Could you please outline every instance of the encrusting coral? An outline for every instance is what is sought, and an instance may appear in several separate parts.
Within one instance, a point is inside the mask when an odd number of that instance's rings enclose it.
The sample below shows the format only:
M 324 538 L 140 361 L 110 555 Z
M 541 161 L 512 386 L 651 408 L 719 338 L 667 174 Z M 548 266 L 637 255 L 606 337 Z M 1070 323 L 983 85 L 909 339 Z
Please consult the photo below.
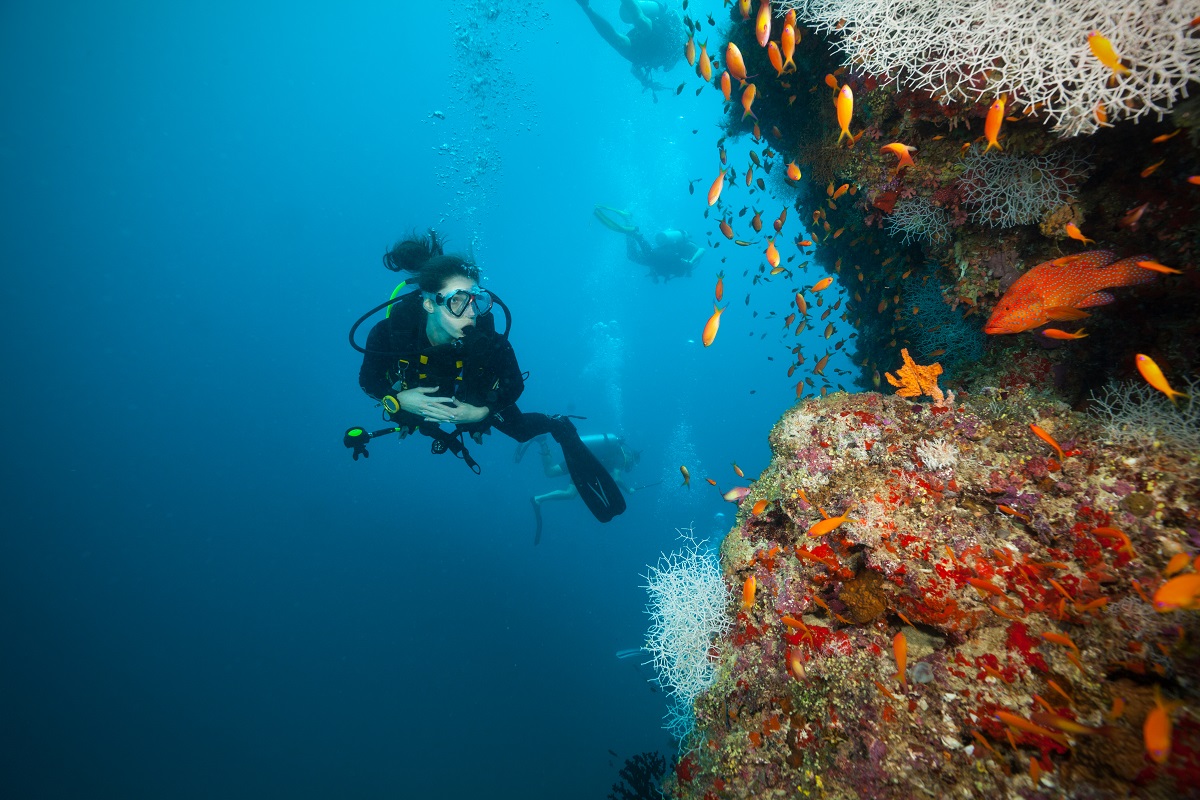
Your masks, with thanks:
M 1171 557 L 1200 547 L 1200 483 L 1189 453 L 1168 444 L 1137 454 L 1105 441 L 1100 422 L 1030 392 L 1015 391 L 1004 404 L 960 395 L 953 407 L 917 403 L 896 395 L 837 393 L 793 405 L 770 433 L 774 458 L 742 502 L 737 524 L 722 544 L 722 568 L 731 591 L 755 580 L 749 608 L 731 601 L 732 628 L 714 643 L 720 665 L 715 685 L 696 699 L 696 723 L 666 784 L 667 796 L 692 799 L 816 796 L 841 798 L 982 797 L 1183 797 L 1200 785 L 1200 718 L 1169 703 L 1195 703 L 1200 662 L 1200 615 L 1193 611 L 1156 612 L 1150 603 Z M 1146 754 L 1142 729 L 1158 691 L 1174 711 L 1171 752 L 1160 764 Z M 959 453 L 952 475 L 925 466 L 917 448 L 938 439 Z M 816 507 L 853 510 L 853 518 L 820 537 L 808 535 L 822 518 Z M 1134 494 L 1150 498 L 1154 510 L 1139 516 L 1125 507 Z M 772 501 L 768 511 L 749 513 L 758 500 Z M 1031 431 L 1031 423 L 1054 440 L 1054 446 Z

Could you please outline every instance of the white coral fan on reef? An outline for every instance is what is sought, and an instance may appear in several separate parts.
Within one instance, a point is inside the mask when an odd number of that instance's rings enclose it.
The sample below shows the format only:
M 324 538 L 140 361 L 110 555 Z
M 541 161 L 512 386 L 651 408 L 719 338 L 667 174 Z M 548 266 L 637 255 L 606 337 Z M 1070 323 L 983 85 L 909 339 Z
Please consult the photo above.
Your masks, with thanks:
M 1057 2 L 995 2 L 991 0 L 925 0 L 898 3 L 887 0 L 784 0 L 780 10 L 795 9 L 799 20 L 831 36 L 849 66 L 857 72 L 894 79 L 903 87 L 930 91 L 939 100 L 975 102 L 1007 93 L 1016 106 L 1037 106 L 1063 137 L 1093 132 L 1100 124 L 1096 110 L 1101 107 L 1110 122 L 1152 113 L 1159 119 L 1187 94 L 1187 83 L 1200 77 L 1200 28 L 1189 25 L 1200 12 L 1197 0 L 1061 0 Z M 1128 71 L 1116 75 L 1091 52 L 1087 35 L 1094 30 L 1106 37 Z
M 903 235 L 903 244 L 922 239 L 930 243 L 940 243 L 948 237 L 950 232 L 950 214 L 924 197 L 913 197 L 896 202 L 891 214 L 886 219 L 887 232 L 892 236 Z
M 649 652 L 658 675 L 657 683 L 669 692 L 670 708 L 667 727 L 679 739 L 691 728 L 691 705 L 697 696 L 712 685 L 716 677 L 716 663 L 710 652 L 714 639 L 727 631 L 732 623 L 728 613 L 730 595 L 715 555 L 701 550 L 690 529 L 677 529 L 687 542 L 682 550 L 661 557 L 657 565 L 649 568 L 646 578 L 650 601 L 646 609 L 652 623 L 645 648 Z
M 1074 188 L 1089 172 L 1087 161 L 1062 148 L 1040 156 L 994 152 L 985 154 L 980 148 L 974 148 L 963 161 L 965 170 L 960 180 L 964 202 L 975 207 L 971 215 L 974 221 L 1004 228 L 1040 222 L 1043 214 L 1072 201 Z

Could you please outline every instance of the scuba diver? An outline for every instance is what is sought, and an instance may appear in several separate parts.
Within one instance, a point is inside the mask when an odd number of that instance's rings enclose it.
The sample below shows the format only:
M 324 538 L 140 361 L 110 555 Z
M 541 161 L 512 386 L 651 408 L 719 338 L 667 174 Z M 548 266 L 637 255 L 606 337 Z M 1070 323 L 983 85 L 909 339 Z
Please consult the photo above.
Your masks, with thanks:
M 632 65 L 631 72 L 650 92 L 666 88 L 650 79 L 653 69 L 669 70 L 678 62 L 684 46 L 684 26 L 678 15 L 659 0 L 621 0 L 619 14 L 622 21 L 632 26 L 625 34 L 620 34 L 611 23 L 592 9 L 588 0 L 576 0 L 602 38 Z
M 581 436 L 581 441 L 596 457 L 602 466 L 608 471 L 619 488 L 628 495 L 637 490 L 625 481 L 624 474 L 639 463 L 641 454 L 628 446 L 623 437 L 610 434 Z M 531 497 L 536 522 L 535 545 L 541 542 L 542 524 L 541 505 L 548 501 L 569 500 L 578 496 L 578 491 L 573 484 L 563 489 L 551 491 Z M 558 477 L 568 473 L 568 467 L 562 459 L 556 458 L 544 437 L 537 437 L 544 474 L 549 478 Z M 514 460 L 520 462 L 532 441 L 518 444 Z
M 625 511 L 625 500 L 609 472 L 583 442 L 568 416 L 522 412 L 516 405 L 525 381 L 508 338 L 512 318 L 501 299 L 479 286 L 479 267 L 459 255 L 445 255 L 435 232 L 426 237 L 413 236 L 398 243 L 382 257 L 388 269 L 411 273 L 416 277 L 400 284 L 390 299 L 363 315 L 350 330 L 351 345 L 364 354 L 358 381 L 365 392 L 384 406 L 384 416 L 395 426 L 371 433 L 360 427 L 349 428 L 343 440 L 355 458 L 370 456 L 365 447 L 372 438 L 395 432 L 402 438 L 416 432 L 432 438 L 432 453 L 452 452 L 478 474 L 478 464 L 472 459 L 463 439 L 469 435 L 477 444 L 492 427 L 522 443 L 548 433 L 561 445 L 565 467 L 584 502 L 601 523 Z M 354 341 L 355 332 L 368 317 L 387 307 L 387 315 L 369 331 L 365 349 Z M 497 332 L 492 306 L 500 307 L 506 318 L 504 333 Z M 418 289 L 401 294 L 411 280 Z
M 596 204 L 594 211 L 595 216 L 608 228 L 626 235 L 627 257 L 632 261 L 649 268 L 649 274 L 656 284 L 660 279 L 668 281 L 673 277 L 690 277 L 694 266 L 706 252 L 705 248 L 696 244 L 686 232 L 675 229 L 666 229 L 655 234 L 655 244 L 651 245 L 636 225 L 632 223 L 632 215 L 628 212 Z

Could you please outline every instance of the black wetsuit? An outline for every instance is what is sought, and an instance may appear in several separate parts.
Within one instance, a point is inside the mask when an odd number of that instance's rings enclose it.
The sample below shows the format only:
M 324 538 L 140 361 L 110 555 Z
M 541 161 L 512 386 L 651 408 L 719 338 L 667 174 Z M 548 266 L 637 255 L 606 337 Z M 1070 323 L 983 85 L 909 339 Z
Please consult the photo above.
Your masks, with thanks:
M 464 403 L 487 407 L 491 413 L 484 421 L 458 427 L 468 433 L 479 434 L 492 427 L 521 442 L 554 430 L 557 422 L 546 414 L 521 412 L 515 404 L 523 390 L 524 380 L 508 338 L 496 333 L 494 319 L 490 313 L 477 318 L 475 327 L 467 328 L 463 338 L 443 345 L 431 345 L 425 332 L 426 314 L 421 304 L 421 292 L 413 292 L 394 305 L 391 315 L 373 327 L 367 339 L 366 350 L 359 377 L 360 385 L 368 395 L 378 400 L 387 395 L 418 387 L 437 387 L 439 396 L 452 396 Z M 397 425 L 432 435 L 439 426 L 425 421 L 413 413 L 401 410 L 389 416 Z

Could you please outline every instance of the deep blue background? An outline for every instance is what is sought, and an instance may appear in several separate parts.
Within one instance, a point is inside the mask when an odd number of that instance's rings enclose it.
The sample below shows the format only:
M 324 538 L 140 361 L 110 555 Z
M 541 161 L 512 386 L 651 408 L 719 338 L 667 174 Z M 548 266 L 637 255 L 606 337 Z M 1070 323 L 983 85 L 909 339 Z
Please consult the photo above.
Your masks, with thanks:
M 715 174 L 720 98 L 680 65 L 655 103 L 597 36 L 573 1 L 355 4 L 351 9 L 302 3 L 5 3 L 0 11 L 0 234 L 3 246 L 4 516 L 0 563 L 0 795 L 13 798 L 604 797 L 626 755 L 674 746 L 660 728 L 664 697 L 648 687 L 649 668 L 612 655 L 644 640 L 644 566 L 675 545 L 675 526 L 711 533 L 716 512 L 734 513 L 701 478 L 735 486 L 733 459 L 752 477 L 768 463 L 767 430 L 794 398 L 778 321 L 764 327 L 750 309 L 787 314 L 787 286 L 757 287 L 752 307 L 742 303 L 761 248 L 710 251 L 693 278 L 655 285 L 624 257 L 624 241 L 590 216 L 594 202 L 631 208 L 648 231 L 672 224 L 705 236 L 704 193 Z M 627 514 L 602 527 L 577 503 L 547 506 L 544 542 L 534 549 L 529 495 L 563 485 L 543 477 L 536 456 L 514 465 L 512 442 L 498 434 L 473 451 L 484 469 L 479 477 L 417 440 L 376 442 L 369 462 L 352 463 L 339 438 L 350 424 L 376 425 L 378 412 L 357 387 L 358 357 L 344 341 L 349 324 L 394 287 L 378 256 L 394 238 L 429 224 L 476 257 L 515 315 L 512 340 L 529 379 L 522 408 L 587 415 L 582 432 L 620 431 L 645 454 L 632 482 L 657 485 L 632 496 Z M 696 342 L 712 307 L 713 273 L 724 267 L 730 307 L 713 348 Z M 693 14 L 721 13 L 719 0 L 691 3 Z M 693 488 L 679 488 L 679 464 L 692 469 Z M 756 198 L 772 219 L 783 202 Z M 613 19 L 617 2 L 592 2 Z

